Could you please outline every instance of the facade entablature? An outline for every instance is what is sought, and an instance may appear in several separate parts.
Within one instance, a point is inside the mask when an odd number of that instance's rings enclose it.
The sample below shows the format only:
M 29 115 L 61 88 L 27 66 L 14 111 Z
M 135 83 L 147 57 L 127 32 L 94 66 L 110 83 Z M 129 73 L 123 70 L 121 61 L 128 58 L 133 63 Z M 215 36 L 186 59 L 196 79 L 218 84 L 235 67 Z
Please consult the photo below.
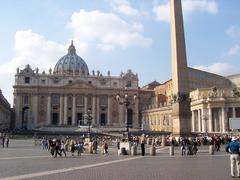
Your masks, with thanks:
M 171 111 L 172 111 L 172 106 L 166 106 L 164 107 L 158 108 L 154 108 L 142 110 L 142 113 L 158 112 Z
M 76 75 L 52 74 L 51 70 L 49 70 L 49 74 L 46 74 L 43 70 L 43 73 L 39 73 L 37 67 L 35 71 L 31 69 L 32 68 L 28 65 L 22 70 L 17 69 L 17 73 L 15 76 L 15 85 L 28 86 L 34 86 L 45 87 L 49 86 L 58 87 L 65 86 L 79 81 L 87 83 L 94 86 L 98 88 L 122 88 L 126 87 L 129 89 L 138 89 L 138 80 L 137 75 L 134 75 L 130 70 L 126 75 L 116 76 L 110 76 L 110 72 L 109 71 L 107 76 L 103 76 L 103 75 L 99 73 L 97 74 L 80 76 Z
M 198 89 L 191 92 L 190 93 L 191 100 L 192 102 L 200 100 L 204 100 L 208 102 L 211 101 L 223 101 L 227 99 L 238 98 L 240 98 L 240 90 L 238 88 L 228 89 L 224 88 L 220 88 L 212 87 L 213 88 L 208 88 Z

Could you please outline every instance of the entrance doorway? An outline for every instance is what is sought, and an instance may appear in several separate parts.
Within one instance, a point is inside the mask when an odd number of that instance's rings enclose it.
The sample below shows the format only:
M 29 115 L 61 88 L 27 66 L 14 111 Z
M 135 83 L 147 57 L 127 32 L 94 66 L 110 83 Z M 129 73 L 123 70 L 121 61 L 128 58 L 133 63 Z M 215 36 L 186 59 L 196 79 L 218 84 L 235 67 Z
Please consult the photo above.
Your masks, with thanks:
M 100 124 L 101 126 L 105 126 L 106 124 L 106 114 L 105 113 L 101 113 L 100 118 Z
M 29 116 L 29 107 L 25 106 L 24 108 L 23 106 L 22 113 L 22 127 L 23 129 L 27 129 Z
M 59 114 L 57 113 L 52 113 L 52 123 L 53 125 L 57 125 L 59 121 Z
M 131 128 L 133 127 L 133 110 L 132 109 L 128 109 L 127 112 L 127 119 L 128 127 Z
M 84 113 L 77 113 L 78 126 L 83 126 L 84 125 L 83 114 Z
M 67 125 L 71 125 L 72 123 L 72 117 L 69 116 L 68 118 Z

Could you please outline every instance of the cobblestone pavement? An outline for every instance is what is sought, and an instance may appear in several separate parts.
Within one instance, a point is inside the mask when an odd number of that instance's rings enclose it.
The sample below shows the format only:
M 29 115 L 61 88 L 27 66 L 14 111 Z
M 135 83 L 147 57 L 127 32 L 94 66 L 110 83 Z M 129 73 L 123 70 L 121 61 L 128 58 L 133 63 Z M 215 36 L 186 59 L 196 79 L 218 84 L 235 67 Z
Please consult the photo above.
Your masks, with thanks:
M 142 157 L 140 155 L 136 156 L 118 156 L 115 147 L 110 147 L 110 151 L 109 155 L 93 154 L 84 153 L 81 157 L 71 156 L 60 158 L 51 158 L 48 151 L 43 150 L 39 147 L 35 147 L 33 141 L 27 140 L 16 140 L 11 142 L 9 150 L 0 148 L 0 179 L 12 180 L 15 179 L 25 179 L 25 178 L 37 180 L 56 180 L 74 179 L 87 180 L 160 180 L 158 179 L 167 180 L 226 180 L 231 179 L 230 174 L 229 156 L 222 152 L 218 152 L 213 155 L 208 155 L 208 147 L 200 147 L 199 152 L 197 156 L 180 156 L 179 148 L 175 148 L 175 157 L 169 157 L 168 152 L 168 147 L 158 148 L 156 156 L 149 156 L 149 155 Z

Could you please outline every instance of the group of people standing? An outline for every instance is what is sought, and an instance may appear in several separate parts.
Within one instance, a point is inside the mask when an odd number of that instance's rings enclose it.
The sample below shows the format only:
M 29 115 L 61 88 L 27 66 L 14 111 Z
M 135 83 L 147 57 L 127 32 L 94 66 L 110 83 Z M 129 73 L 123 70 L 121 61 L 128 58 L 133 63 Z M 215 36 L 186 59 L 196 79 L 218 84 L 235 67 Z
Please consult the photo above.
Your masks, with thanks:
M 198 147 L 198 144 L 196 140 L 197 139 L 192 139 L 192 140 L 188 138 L 183 138 L 181 141 L 181 154 L 182 156 L 187 155 L 196 155 L 198 150 L 197 145 Z
M 43 137 L 41 141 L 42 149 L 44 149 L 48 150 L 53 158 L 55 158 L 58 156 L 62 157 L 64 155 L 66 158 L 67 154 L 66 152 L 70 152 L 72 157 L 76 152 L 79 157 L 84 152 L 86 148 L 85 147 L 87 146 L 88 151 L 91 153 L 97 154 L 98 150 L 99 140 L 96 138 L 92 140 L 88 139 L 88 140 L 80 138 L 79 139 L 63 138 L 51 138 Z M 104 154 L 108 154 L 108 144 L 106 140 L 102 140 L 102 153 Z

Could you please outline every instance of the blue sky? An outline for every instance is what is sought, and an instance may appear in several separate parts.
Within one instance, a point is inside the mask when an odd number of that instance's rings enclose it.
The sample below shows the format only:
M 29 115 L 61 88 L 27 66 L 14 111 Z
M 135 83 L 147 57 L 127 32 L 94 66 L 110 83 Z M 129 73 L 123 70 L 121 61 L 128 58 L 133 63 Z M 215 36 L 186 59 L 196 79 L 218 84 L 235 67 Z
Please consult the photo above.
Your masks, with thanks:
M 0 86 L 6 98 L 12 103 L 12 99 L 14 76 L 17 67 L 24 68 L 25 64 L 30 64 L 34 68 L 39 67 L 40 71 L 52 69 L 58 60 L 67 53 L 67 49 L 72 38 L 79 54 L 86 62 L 90 70 L 99 70 L 105 75 L 109 69 L 112 75 L 119 75 L 121 71 L 126 72 L 129 68 L 139 75 L 139 84 L 142 86 L 155 80 L 163 82 L 171 78 L 171 61 L 169 11 L 169 0 L 73 0 L 69 1 L 65 0 L 43 0 L 39 1 L 23 0 L 19 1 L 11 0 L 6 1 L 0 0 L 0 22 L 1 26 L 0 31 Z M 223 75 L 228 75 L 240 72 L 240 21 L 239 0 L 183 0 L 184 19 L 188 64 L 189 66 L 216 73 Z

